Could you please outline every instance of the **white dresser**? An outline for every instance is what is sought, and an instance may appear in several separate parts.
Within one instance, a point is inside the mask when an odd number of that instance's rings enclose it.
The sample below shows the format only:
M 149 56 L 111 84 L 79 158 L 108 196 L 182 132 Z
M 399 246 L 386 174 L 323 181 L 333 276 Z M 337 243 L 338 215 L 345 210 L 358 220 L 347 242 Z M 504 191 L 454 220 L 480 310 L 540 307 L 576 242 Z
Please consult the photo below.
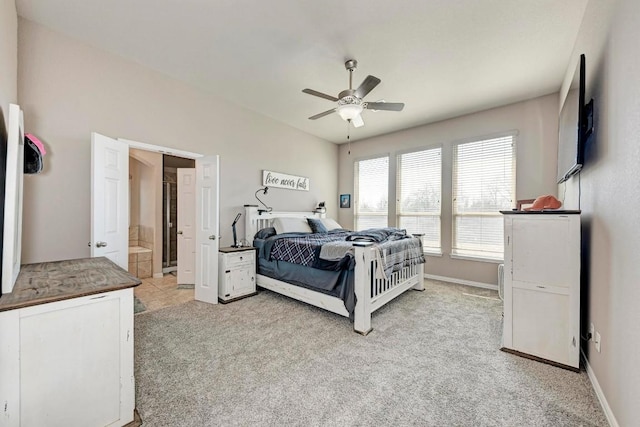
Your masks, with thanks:
M 517 211 L 503 211 L 505 231 L 504 304 L 503 350 L 573 369 L 579 369 L 580 329 L 580 211 L 527 212 Z
M 105 257 L 23 265 L 12 293 L 0 297 L 0 393 L 4 409 L 0 421 L 1 427 L 57 426 L 82 427 L 123 426 L 134 420 L 135 393 L 134 368 L 133 288 L 141 282 Z
M 256 294 L 256 248 L 252 247 L 243 247 L 239 248 L 227 247 L 223 247 L 219 249 L 219 301 L 223 303 L 230 302 L 245 297 Z

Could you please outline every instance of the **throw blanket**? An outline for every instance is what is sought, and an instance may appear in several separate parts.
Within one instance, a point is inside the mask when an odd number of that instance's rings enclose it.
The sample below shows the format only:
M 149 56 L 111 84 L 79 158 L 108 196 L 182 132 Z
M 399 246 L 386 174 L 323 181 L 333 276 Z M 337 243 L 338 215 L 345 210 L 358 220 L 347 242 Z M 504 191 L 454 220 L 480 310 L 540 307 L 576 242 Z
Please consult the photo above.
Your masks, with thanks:
M 407 235 L 406 230 L 390 227 L 386 228 L 374 229 L 369 229 L 361 231 L 353 232 L 345 239 L 348 241 L 363 241 L 376 243 L 393 240 L 405 239 L 412 237 Z
M 386 279 L 393 273 L 411 265 L 419 264 L 425 262 L 421 240 L 418 238 L 409 238 L 411 239 L 390 240 L 377 245 L 378 255 L 378 277 Z M 381 263 L 384 275 L 379 272 Z
M 334 241 L 323 244 L 320 251 L 319 258 L 329 261 L 336 261 L 342 259 L 345 255 L 349 254 L 353 254 L 354 250 L 353 242 L 344 240 L 340 241 Z

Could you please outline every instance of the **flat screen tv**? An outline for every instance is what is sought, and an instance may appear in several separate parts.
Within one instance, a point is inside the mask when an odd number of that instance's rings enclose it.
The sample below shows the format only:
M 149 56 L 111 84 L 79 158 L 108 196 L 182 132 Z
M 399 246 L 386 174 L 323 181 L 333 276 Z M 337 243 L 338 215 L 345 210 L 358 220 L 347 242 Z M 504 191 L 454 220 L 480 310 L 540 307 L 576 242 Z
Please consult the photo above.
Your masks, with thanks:
M 568 88 L 566 96 L 560 109 L 559 122 L 558 159 L 557 176 L 557 182 L 562 183 L 581 170 L 584 162 L 584 149 L 586 137 L 585 92 L 585 56 L 583 53 L 580 58 L 574 72 L 571 83 Z

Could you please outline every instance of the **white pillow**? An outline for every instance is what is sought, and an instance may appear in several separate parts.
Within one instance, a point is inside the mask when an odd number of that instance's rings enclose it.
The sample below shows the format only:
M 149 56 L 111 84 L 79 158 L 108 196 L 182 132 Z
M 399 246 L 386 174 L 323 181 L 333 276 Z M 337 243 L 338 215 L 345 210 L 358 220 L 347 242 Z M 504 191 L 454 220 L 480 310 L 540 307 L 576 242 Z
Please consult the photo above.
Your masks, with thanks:
M 322 218 L 321 220 L 328 232 L 329 231 L 336 229 L 342 229 L 343 227 L 333 219 L 331 218 Z
M 277 218 L 272 222 L 277 234 L 297 232 L 312 233 L 312 231 L 306 219 L 307 218 Z

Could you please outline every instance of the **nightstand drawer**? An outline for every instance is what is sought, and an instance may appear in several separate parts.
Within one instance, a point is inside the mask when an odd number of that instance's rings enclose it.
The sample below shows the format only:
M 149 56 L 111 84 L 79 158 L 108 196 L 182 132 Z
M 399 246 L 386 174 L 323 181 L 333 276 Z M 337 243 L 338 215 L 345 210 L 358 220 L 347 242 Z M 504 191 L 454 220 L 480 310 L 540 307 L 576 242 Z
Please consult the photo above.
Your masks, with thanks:
M 225 267 L 228 268 L 236 267 L 246 265 L 250 265 L 255 263 L 255 253 L 252 249 L 252 251 L 246 251 L 235 253 L 230 253 L 226 254 L 225 258 Z

